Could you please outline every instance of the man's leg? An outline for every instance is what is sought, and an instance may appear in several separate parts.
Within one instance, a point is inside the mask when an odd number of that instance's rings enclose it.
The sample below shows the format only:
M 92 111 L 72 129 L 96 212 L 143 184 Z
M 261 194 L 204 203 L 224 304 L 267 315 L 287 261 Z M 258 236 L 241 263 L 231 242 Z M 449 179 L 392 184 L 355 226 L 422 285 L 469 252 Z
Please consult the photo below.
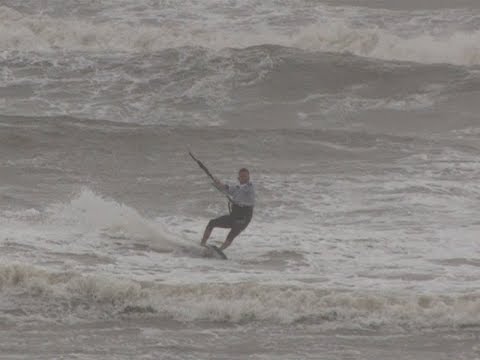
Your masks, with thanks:
M 229 247 L 233 241 L 235 237 L 240 233 L 232 229 L 227 236 L 226 240 L 224 242 L 220 247 L 219 249 L 222 251 Z
M 251 218 L 252 217 L 248 218 L 238 218 L 232 221 L 231 230 L 227 236 L 226 240 L 224 242 L 219 249 L 223 251 L 225 249 L 229 247 L 234 239 L 249 225 Z
M 209 238 L 212 232 L 213 228 L 217 227 L 226 228 L 230 228 L 232 223 L 231 219 L 229 215 L 225 215 L 218 218 L 210 220 L 205 229 L 201 242 L 201 246 L 205 246 L 207 241 Z
M 224 242 L 219 249 L 223 251 L 224 249 L 228 248 L 236 237 L 247 227 L 248 223 L 246 223 L 242 221 L 234 221 L 232 225 L 231 231 L 228 234 Z
M 201 246 L 205 246 L 206 243 L 210 236 L 213 229 L 214 228 L 210 226 L 210 221 L 209 223 L 205 229 L 201 242 Z

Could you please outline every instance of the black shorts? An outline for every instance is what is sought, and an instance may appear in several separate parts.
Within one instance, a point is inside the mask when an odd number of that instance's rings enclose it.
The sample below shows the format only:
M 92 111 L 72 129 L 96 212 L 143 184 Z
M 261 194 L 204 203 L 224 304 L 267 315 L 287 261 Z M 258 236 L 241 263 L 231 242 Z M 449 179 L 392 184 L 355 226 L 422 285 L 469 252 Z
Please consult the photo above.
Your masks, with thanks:
M 236 217 L 231 215 L 227 215 L 221 216 L 210 221 L 209 227 L 215 228 L 213 227 L 226 228 L 231 228 L 229 235 L 229 237 L 234 238 L 239 234 L 247 227 L 250 222 L 252 216 Z

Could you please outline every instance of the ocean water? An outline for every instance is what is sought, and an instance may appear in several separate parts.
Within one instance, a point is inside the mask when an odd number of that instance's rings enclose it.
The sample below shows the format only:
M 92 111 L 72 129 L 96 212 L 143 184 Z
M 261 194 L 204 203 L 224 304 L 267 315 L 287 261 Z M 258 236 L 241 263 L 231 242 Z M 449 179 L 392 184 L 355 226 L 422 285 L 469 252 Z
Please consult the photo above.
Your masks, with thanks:
M 476 1 L 311 0 L 223 1 L 112 0 L 96 1 L 50 0 L 0 0 L 0 359 L 417 359 L 480 359 L 480 3 Z M 251 224 L 226 251 L 228 262 L 212 258 L 198 244 L 209 219 L 228 212 L 226 202 L 188 155 L 188 147 L 220 178 L 235 181 L 237 169 L 248 166 L 257 190 L 257 203 Z M 216 228 L 209 242 L 220 244 L 228 232 Z

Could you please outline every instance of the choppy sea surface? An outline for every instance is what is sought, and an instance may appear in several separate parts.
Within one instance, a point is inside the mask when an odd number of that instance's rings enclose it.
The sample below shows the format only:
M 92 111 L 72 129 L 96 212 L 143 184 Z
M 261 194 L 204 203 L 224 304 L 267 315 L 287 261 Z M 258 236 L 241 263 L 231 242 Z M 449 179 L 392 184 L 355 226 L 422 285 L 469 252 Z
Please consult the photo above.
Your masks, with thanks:
M 0 359 L 433 359 L 480 359 L 480 6 L 478 1 L 308 0 L 177 1 L 137 0 L 72 1 L 0 0 Z M 226 251 L 229 261 L 212 258 L 198 245 L 208 219 L 227 212 L 227 203 L 187 154 L 190 147 L 218 178 L 235 180 L 238 168 L 249 167 L 258 195 L 253 221 Z M 216 228 L 210 241 L 221 244 L 227 232 Z

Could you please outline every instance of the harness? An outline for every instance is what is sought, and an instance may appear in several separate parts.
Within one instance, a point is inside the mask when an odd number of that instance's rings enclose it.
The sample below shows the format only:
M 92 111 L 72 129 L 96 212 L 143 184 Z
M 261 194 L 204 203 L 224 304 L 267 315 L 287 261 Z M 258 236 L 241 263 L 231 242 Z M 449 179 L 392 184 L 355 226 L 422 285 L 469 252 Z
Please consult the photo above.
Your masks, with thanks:
M 237 219 L 241 218 L 250 220 L 253 214 L 253 207 L 251 206 L 241 206 L 234 203 L 229 203 L 229 211 L 231 216 Z

